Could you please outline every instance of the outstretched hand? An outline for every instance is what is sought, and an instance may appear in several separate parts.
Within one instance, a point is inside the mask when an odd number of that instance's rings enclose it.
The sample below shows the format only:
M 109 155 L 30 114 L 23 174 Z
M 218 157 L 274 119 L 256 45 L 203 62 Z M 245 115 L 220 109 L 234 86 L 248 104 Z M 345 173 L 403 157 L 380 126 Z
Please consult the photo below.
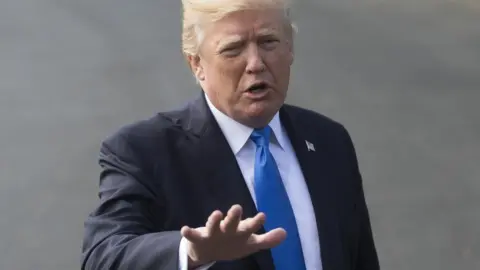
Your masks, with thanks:
M 274 247 L 281 243 L 286 237 L 286 231 L 280 227 L 263 234 L 255 234 L 263 225 L 266 217 L 263 213 L 259 213 L 254 217 L 241 220 L 243 209 L 238 205 L 234 205 L 230 209 L 225 217 L 220 211 L 214 211 L 209 217 L 206 223 L 205 227 L 193 228 L 185 226 L 181 229 L 181 235 L 189 241 L 189 247 L 188 251 L 189 259 L 189 266 L 193 267 L 216 261 L 239 259 L 264 249 L 269 249 Z

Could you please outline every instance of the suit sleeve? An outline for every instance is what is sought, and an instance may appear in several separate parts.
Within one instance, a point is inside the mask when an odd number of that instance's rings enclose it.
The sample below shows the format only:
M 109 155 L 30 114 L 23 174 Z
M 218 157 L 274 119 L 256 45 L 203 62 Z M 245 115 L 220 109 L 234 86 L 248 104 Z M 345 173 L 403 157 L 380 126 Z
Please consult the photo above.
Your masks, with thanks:
M 130 269 L 141 269 L 164 270 L 179 269 L 179 248 L 181 237 L 179 231 L 163 231 L 162 227 L 165 220 L 165 215 L 160 196 L 153 191 L 149 165 L 141 161 L 141 155 L 137 155 L 125 139 L 116 136 L 102 144 L 99 163 L 102 168 L 100 177 L 99 192 L 100 203 L 97 207 L 88 217 L 85 223 L 85 228 L 82 257 L 82 270 L 102 270 L 113 269 L 117 270 Z
M 362 177 L 359 168 L 356 152 L 351 138 L 347 131 L 344 129 L 346 136 L 347 144 L 350 150 L 350 156 L 353 172 L 355 176 L 355 191 L 356 189 L 355 200 L 356 208 L 358 212 L 359 222 L 358 220 L 359 241 L 354 254 L 356 254 L 354 262 L 354 269 L 359 270 L 379 270 L 380 268 L 378 257 L 374 241 L 371 225 L 370 217 L 365 197 Z

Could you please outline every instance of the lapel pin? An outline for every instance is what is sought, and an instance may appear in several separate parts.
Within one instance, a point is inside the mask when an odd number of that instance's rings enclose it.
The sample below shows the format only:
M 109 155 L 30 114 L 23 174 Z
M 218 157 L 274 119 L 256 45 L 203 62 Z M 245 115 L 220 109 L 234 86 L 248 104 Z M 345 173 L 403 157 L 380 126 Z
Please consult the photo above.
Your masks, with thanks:
M 315 152 L 315 148 L 313 144 L 311 142 L 307 141 L 305 141 L 306 143 L 307 149 L 308 151 L 312 151 Z

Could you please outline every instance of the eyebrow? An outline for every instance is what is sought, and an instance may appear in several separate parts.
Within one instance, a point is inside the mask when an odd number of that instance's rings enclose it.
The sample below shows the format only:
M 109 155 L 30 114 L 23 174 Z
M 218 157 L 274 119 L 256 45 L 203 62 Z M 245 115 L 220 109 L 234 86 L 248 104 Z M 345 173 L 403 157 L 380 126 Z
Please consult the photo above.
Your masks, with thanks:
M 245 38 L 241 35 L 231 35 L 223 39 L 218 42 L 216 47 L 218 52 L 230 46 L 236 46 L 241 44 L 245 42 Z M 257 36 L 258 38 L 262 38 L 275 36 L 279 36 L 280 34 L 277 28 L 263 28 L 258 31 Z
M 264 29 L 259 30 L 258 35 L 260 37 L 271 36 L 275 36 L 279 35 L 279 33 L 277 29 L 266 28 Z
M 219 41 L 217 45 L 217 49 L 222 49 L 228 46 L 241 44 L 244 40 L 244 38 L 240 35 L 233 35 Z

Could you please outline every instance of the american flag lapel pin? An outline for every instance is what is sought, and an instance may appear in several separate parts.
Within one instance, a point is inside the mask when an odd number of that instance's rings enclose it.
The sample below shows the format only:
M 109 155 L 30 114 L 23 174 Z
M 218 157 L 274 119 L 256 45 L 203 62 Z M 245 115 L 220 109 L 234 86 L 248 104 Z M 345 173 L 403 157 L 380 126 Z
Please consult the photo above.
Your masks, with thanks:
M 307 141 L 305 141 L 307 148 L 308 151 L 312 151 L 315 152 L 315 148 L 313 144 L 311 142 Z

